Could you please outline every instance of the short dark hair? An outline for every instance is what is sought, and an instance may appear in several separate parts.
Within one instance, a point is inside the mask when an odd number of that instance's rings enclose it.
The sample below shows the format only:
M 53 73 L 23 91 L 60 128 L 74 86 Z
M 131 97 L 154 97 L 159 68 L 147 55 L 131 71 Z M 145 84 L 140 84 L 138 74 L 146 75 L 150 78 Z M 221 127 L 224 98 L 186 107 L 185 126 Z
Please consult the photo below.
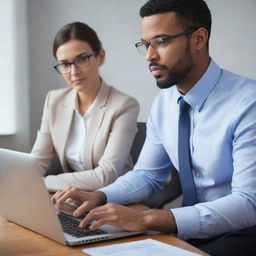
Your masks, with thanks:
M 86 42 L 90 45 L 94 52 L 99 53 L 100 49 L 102 49 L 102 44 L 98 37 L 97 33 L 90 27 L 87 24 L 79 22 L 75 22 L 64 25 L 59 31 L 58 31 L 55 37 L 53 44 L 53 54 L 56 59 L 56 53 L 59 47 L 70 40 L 71 39 L 77 39 Z
M 142 18 L 147 16 L 151 16 L 151 15 L 169 12 L 175 12 L 177 16 L 177 23 L 181 25 L 185 30 L 196 27 L 197 28 L 201 27 L 205 28 L 208 32 L 209 36 L 208 40 L 209 41 L 211 30 L 211 26 L 212 22 L 211 17 L 211 13 L 205 1 L 203 0 L 150 0 L 141 7 L 140 11 L 140 15 Z M 207 41 L 207 46 L 209 45 Z

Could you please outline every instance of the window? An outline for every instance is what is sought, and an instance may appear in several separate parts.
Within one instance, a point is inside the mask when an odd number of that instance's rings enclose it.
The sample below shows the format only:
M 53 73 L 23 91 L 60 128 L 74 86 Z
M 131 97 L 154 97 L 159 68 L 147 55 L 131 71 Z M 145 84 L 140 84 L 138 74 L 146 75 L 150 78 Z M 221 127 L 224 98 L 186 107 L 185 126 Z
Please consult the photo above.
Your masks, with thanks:
M 0 79 L 0 135 L 13 135 L 16 131 L 16 123 L 15 108 L 16 110 L 15 101 L 16 101 L 15 88 L 16 79 L 15 74 L 16 74 L 15 69 L 15 0 L 10 0 L 6 1 L 0 1 L 0 8 L 1 12 L 0 19 Z

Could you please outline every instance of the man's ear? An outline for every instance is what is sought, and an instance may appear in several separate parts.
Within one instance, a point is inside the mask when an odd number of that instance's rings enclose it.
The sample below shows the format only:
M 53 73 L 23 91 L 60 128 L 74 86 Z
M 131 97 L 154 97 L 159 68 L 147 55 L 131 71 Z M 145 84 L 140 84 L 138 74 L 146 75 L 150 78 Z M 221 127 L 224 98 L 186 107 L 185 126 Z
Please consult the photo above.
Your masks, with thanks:
M 191 42 L 193 46 L 194 49 L 199 50 L 203 48 L 207 45 L 207 40 L 208 42 L 209 35 L 208 31 L 204 28 L 200 28 L 198 29 L 192 34 L 191 38 Z

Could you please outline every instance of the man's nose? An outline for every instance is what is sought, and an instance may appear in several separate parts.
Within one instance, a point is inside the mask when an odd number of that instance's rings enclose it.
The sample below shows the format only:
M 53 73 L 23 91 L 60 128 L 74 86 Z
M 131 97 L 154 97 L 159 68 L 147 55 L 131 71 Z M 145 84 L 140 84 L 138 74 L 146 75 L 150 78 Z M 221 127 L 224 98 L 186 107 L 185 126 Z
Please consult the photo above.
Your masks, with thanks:
M 159 58 L 159 54 L 158 54 L 157 50 L 155 50 L 150 44 L 147 50 L 147 52 L 145 58 L 148 62 L 151 62 L 157 60 Z

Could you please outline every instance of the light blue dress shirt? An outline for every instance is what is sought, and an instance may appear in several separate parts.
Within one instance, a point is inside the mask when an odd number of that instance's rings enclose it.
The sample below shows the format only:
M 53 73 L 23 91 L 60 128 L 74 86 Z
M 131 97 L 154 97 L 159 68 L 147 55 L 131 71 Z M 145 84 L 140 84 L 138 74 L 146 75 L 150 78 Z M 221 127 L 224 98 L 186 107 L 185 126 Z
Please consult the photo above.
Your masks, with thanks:
M 193 172 L 199 203 L 193 206 L 171 209 L 174 215 L 177 224 L 178 236 L 183 239 L 196 238 L 206 238 L 229 231 L 242 229 L 256 224 L 256 82 L 221 69 L 220 69 L 212 59 L 206 72 L 190 91 L 184 96 L 184 100 L 191 106 L 190 118 L 191 122 L 190 148 L 193 166 Z M 161 90 L 154 101 L 147 124 L 147 133 L 146 140 L 139 158 L 133 170 L 121 177 L 114 183 L 100 190 L 106 194 L 108 202 L 115 202 L 121 204 L 140 202 L 144 200 L 152 193 L 163 186 L 173 166 L 178 170 L 178 124 L 179 110 L 178 99 L 182 96 L 174 85 L 170 88 Z

